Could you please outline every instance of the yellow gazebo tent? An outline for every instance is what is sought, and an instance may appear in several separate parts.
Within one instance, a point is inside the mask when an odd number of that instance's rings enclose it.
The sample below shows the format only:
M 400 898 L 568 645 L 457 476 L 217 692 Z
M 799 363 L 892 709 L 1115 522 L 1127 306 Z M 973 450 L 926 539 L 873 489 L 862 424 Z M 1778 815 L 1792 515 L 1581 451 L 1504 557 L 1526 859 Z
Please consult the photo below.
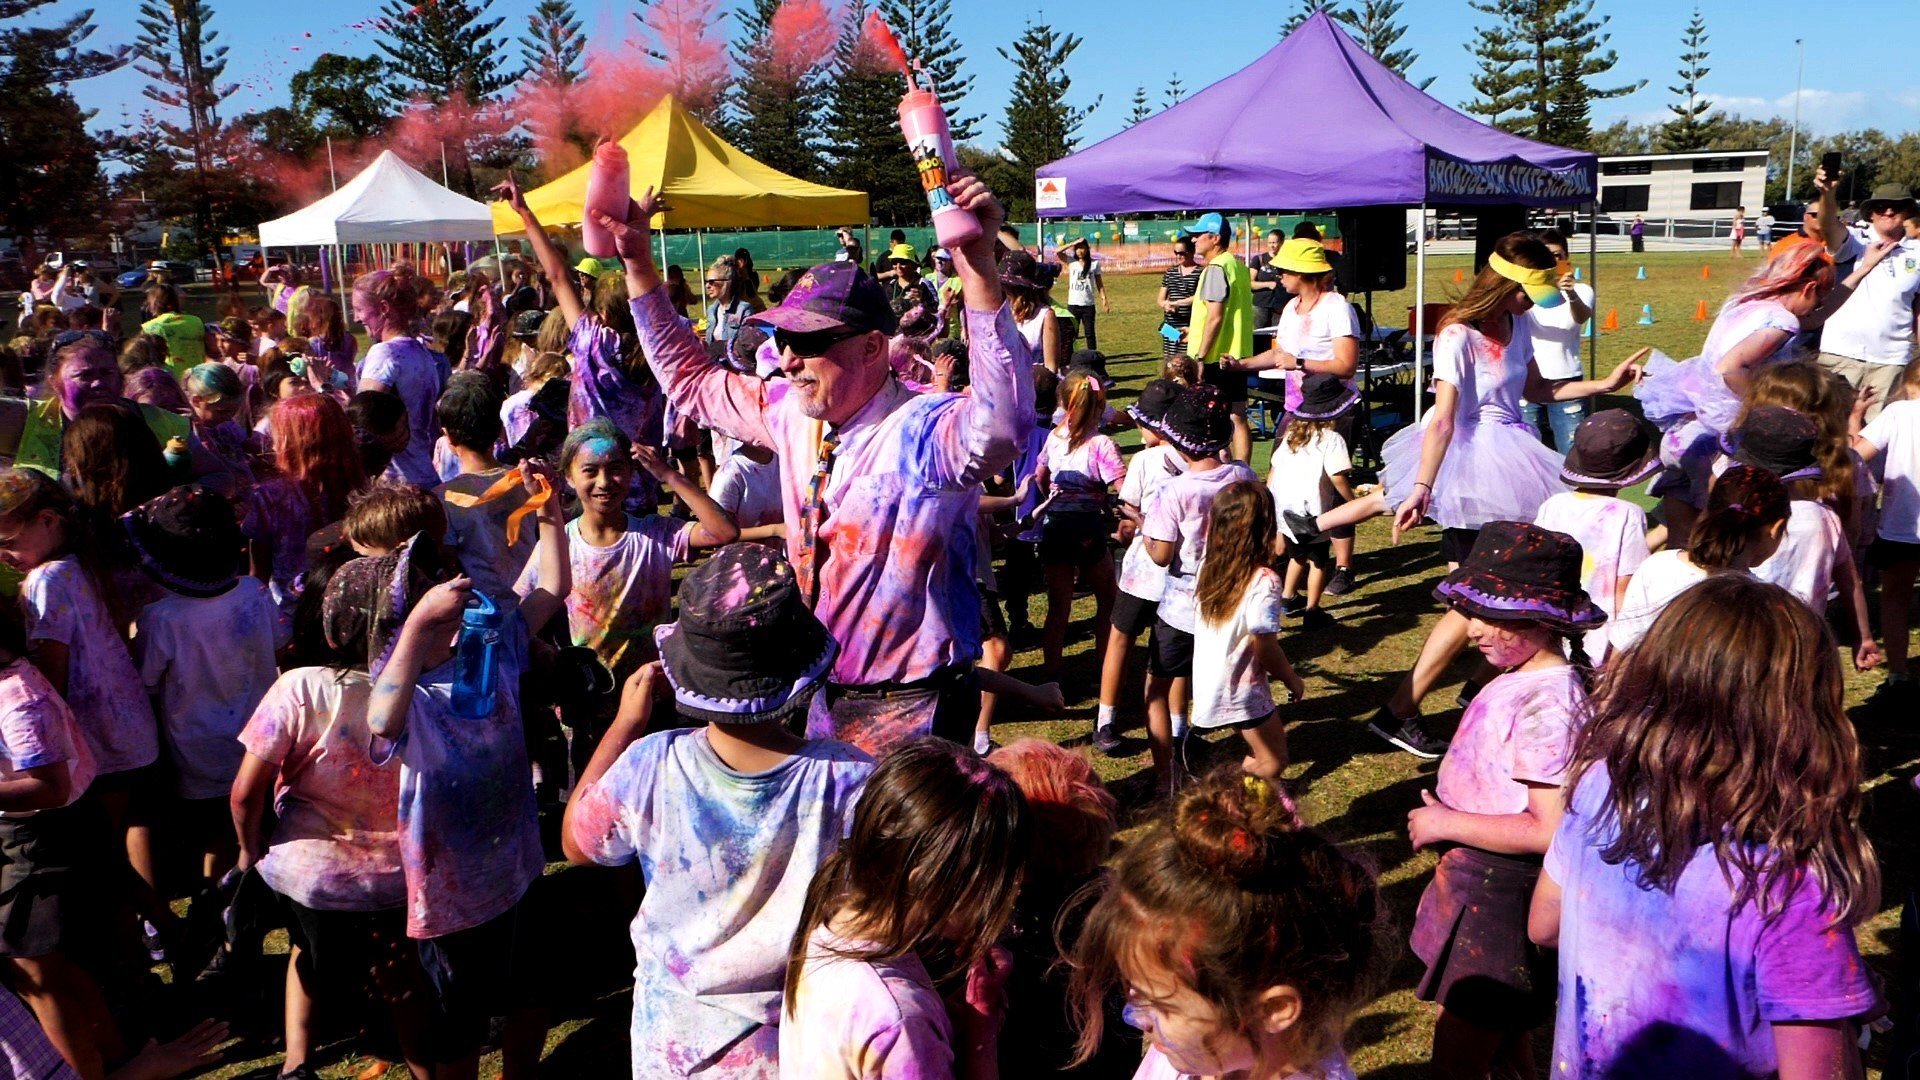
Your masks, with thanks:
M 869 213 L 868 194 L 809 183 L 764 165 L 723 141 L 669 95 L 618 142 L 629 152 L 632 192 L 637 196 L 650 187 L 663 192 L 669 209 L 653 221 L 656 229 L 736 228 L 774 225 L 823 226 L 866 223 Z M 578 225 L 582 220 L 588 173 L 591 162 L 523 195 L 544 225 Z M 504 202 L 491 205 L 495 232 L 505 234 L 522 232 L 520 219 Z

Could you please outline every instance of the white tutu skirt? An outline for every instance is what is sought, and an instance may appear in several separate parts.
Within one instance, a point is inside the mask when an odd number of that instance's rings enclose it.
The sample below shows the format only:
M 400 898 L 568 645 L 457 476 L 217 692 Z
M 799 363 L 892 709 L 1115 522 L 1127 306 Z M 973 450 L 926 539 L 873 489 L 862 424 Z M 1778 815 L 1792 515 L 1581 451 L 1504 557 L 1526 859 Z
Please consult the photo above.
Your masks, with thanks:
M 1428 516 L 1444 528 L 1478 529 L 1493 521 L 1532 521 L 1541 505 L 1549 498 L 1570 489 L 1560 478 L 1563 457 L 1541 441 L 1537 431 L 1521 422 L 1482 419 L 1457 427 L 1433 486 Z M 1388 507 L 1398 507 L 1415 489 L 1426 423 L 1422 422 L 1395 433 L 1383 446 L 1380 480 Z
M 1741 396 L 1727 386 L 1725 379 L 1705 357 L 1698 356 L 1677 363 L 1656 350 L 1649 360 L 1636 394 L 1646 418 L 1665 433 L 1696 418 L 1714 434 L 1724 434 L 1737 418 L 1742 402 Z

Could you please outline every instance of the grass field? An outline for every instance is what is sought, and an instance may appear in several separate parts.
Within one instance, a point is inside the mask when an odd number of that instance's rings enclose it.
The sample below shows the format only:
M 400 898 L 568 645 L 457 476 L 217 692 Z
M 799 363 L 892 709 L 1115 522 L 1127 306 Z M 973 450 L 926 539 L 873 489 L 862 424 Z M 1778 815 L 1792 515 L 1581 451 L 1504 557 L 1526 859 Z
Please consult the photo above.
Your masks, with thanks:
M 1401 941 L 1435 859 L 1409 849 L 1404 818 L 1433 780 L 1434 766 L 1388 749 L 1362 727 L 1412 660 L 1439 608 L 1429 592 L 1443 569 L 1435 532 L 1423 529 L 1393 548 L 1382 520 L 1361 528 L 1358 590 L 1330 601 L 1338 626 L 1310 636 L 1287 635 L 1282 642 L 1308 684 L 1308 697 L 1289 709 L 1292 782 L 1305 787 L 1304 813 L 1375 866 Z M 625 924 L 635 902 L 631 879 L 555 867 L 545 926 L 566 943 L 553 958 L 559 976 L 546 1071 L 555 1077 L 619 1077 L 627 1074 L 628 1001 L 623 989 L 631 960 Z M 1707 255 L 1603 255 L 1597 283 L 1599 317 L 1617 308 L 1623 329 L 1602 335 L 1597 352 L 1602 372 L 1645 344 L 1681 359 L 1696 352 L 1708 325 L 1690 318 L 1699 300 L 1713 310 L 1756 260 L 1737 262 L 1720 252 Z M 1898 905 L 1911 884 L 1914 793 L 1906 782 L 1920 760 L 1920 742 L 1910 721 L 1893 724 L 1855 711 L 1868 756 L 1870 828 L 1887 877 L 1883 910 L 1860 933 L 1862 947 L 1884 971 L 1897 928 Z M 1402 955 L 1387 990 L 1356 1017 L 1349 1042 L 1353 1066 L 1362 1077 L 1403 1080 L 1424 1075 L 1433 1013 L 1410 993 L 1418 963 Z M 1158 355 L 1156 277 L 1136 276 L 1109 281 L 1114 308 L 1098 325 L 1124 404 L 1155 371 Z M 1092 718 L 1091 601 L 1079 602 L 1067 668 L 1069 709 L 1063 717 L 1036 721 L 1011 716 L 994 733 L 1001 742 L 1032 735 L 1075 746 L 1086 744 Z M 1132 757 L 1094 760 L 1134 823 L 1153 801 L 1144 740 L 1135 709 L 1123 714 Z M 266 1029 L 237 1043 L 215 1076 L 272 1076 L 277 1071 L 270 1041 L 279 1030 L 273 1001 L 259 1001 Z M 1452 278 L 1468 261 L 1463 256 L 1429 263 L 1429 302 L 1443 301 L 1465 289 Z M 1460 716 L 1454 701 L 1457 677 L 1427 700 L 1427 715 L 1445 732 Z M 1383 325 L 1399 325 L 1411 291 L 1374 297 L 1374 309 Z M 338 1045 L 318 1059 L 328 1076 L 353 1076 L 358 1070 Z M 1881 678 L 1850 675 L 1848 704 L 1858 707 Z M 1215 761 L 1239 757 L 1229 733 L 1219 746 L 1200 750 Z M 1014 674 L 1038 669 L 1037 650 L 1019 654 Z M 1652 304 L 1656 322 L 1648 328 L 1635 325 L 1643 304 Z M 1264 470 L 1266 450 L 1260 447 L 1255 464 Z

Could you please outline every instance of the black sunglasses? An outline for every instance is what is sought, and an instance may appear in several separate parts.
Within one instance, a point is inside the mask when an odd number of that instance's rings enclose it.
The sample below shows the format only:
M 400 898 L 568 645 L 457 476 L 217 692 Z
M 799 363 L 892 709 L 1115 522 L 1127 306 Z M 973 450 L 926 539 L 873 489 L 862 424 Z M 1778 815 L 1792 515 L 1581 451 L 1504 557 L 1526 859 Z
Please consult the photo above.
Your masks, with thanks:
M 841 327 L 841 328 L 808 332 L 798 332 L 776 329 L 773 336 L 777 347 L 783 354 L 789 352 L 800 358 L 824 356 L 833 346 L 843 341 L 864 335 L 866 330 Z
M 101 345 L 111 347 L 114 339 L 106 331 L 97 329 L 82 329 L 80 330 L 69 330 L 56 335 L 52 340 L 52 348 L 57 350 L 87 340 L 92 340 Z

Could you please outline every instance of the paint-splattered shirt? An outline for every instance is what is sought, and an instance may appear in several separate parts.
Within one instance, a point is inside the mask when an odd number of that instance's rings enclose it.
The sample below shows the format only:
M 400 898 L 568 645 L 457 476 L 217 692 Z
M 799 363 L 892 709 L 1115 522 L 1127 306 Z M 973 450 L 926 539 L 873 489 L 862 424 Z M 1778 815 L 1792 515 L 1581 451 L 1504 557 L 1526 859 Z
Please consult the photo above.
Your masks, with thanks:
M 1211 510 L 1214 499 L 1226 486 L 1239 481 L 1257 482 L 1257 476 L 1246 466 L 1235 462 L 1203 472 L 1189 471 L 1167 481 L 1152 505 L 1148 507 L 1141 534 L 1148 539 L 1177 544 L 1175 559 L 1166 566 L 1167 578 L 1158 613 L 1160 618 L 1173 628 L 1193 634 L 1197 626 L 1195 590 L 1205 551 Z
M 1050 513 L 1097 512 L 1105 509 L 1108 495 L 1113 484 L 1124 478 L 1125 469 L 1119 449 L 1110 436 L 1097 433 L 1076 447 L 1070 447 L 1070 436 L 1057 427 L 1049 436 L 1045 445 L 1044 462 L 1047 469 L 1052 498 Z
M 626 531 L 611 545 L 596 548 L 582 539 L 578 517 L 565 526 L 573 587 L 565 600 L 572 644 L 592 648 L 619 681 L 656 655 L 652 630 L 671 616 L 672 571 L 675 563 L 686 559 L 695 524 L 657 515 L 635 517 L 629 514 Z M 538 560 L 529 560 L 515 590 L 523 598 L 540 587 Z
M 1185 461 L 1169 443 L 1139 450 L 1129 461 L 1119 494 L 1120 501 L 1137 509 L 1144 518 L 1166 483 L 1185 471 Z M 1147 551 L 1144 533 L 1137 531 L 1122 560 L 1118 582 L 1118 590 L 1150 602 L 1160 601 L 1167 576 L 1166 569 L 1153 561 Z
M 370 733 L 366 717 L 371 684 L 364 672 L 308 667 L 289 670 L 270 688 L 237 740 L 247 753 L 279 767 L 274 800 L 276 818 L 267 851 L 256 868 L 274 891 L 312 909 L 345 911 L 372 911 L 398 908 L 406 898 L 398 830 L 400 770 L 375 767 L 369 757 Z
M 74 558 L 62 558 L 40 565 L 28 573 L 22 587 L 28 641 L 58 642 L 68 648 L 68 678 L 65 697 L 101 776 L 152 764 L 159 756 L 158 730 L 151 704 L 129 650 L 86 570 Z
M 0 668 L 0 783 L 18 779 L 26 770 L 67 762 L 70 788 L 65 805 L 70 805 L 84 795 L 95 774 L 93 762 L 67 705 L 35 666 L 22 657 Z M 27 817 L 38 811 L 14 811 L 3 816 Z
M 789 1015 L 783 1015 L 779 1030 L 780 1076 L 785 1080 L 947 1080 L 954 1075 L 953 1031 L 944 1004 L 922 962 L 912 953 L 894 961 L 868 962 L 838 957 L 833 952 L 858 946 L 822 927 L 813 933 Z
M 160 702 L 161 731 L 167 742 L 178 794 L 185 799 L 226 798 L 243 757 L 236 738 L 277 677 L 276 651 L 286 640 L 291 626 L 283 621 L 264 584 L 252 577 L 241 577 L 231 589 L 215 597 L 201 598 L 170 594 L 144 607 L 136 618 L 135 646 L 146 691 Z
M 1651 554 L 1646 541 L 1647 524 L 1644 509 L 1621 498 L 1570 491 L 1550 497 L 1536 514 L 1535 525 L 1572 536 L 1580 543 L 1583 553 L 1580 584 L 1611 621 L 1616 614 L 1616 597 L 1620 580 L 1632 577 Z M 1582 644 L 1588 656 L 1597 662 L 1605 658 L 1610 628 L 1605 624 L 1586 633 Z
M 576 794 L 571 822 L 573 842 L 594 862 L 614 866 L 638 859 L 647 889 L 631 928 L 637 961 L 631 1034 L 634 1077 L 686 1077 L 728 1063 L 716 1076 L 777 1077 L 777 1034 L 787 956 L 812 876 L 845 836 L 860 789 L 873 768 L 871 760 L 847 744 L 812 741 L 774 769 L 750 774 L 733 771 L 715 753 L 702 728 L 658 732 L 629 747 L 601 779 Z M 744 1058 L 732 1050 L 745 1038 L 764 1052 Z
M 404 732 L 397 741 L 373 736 L 370 754 L 375 764 L 390 769 L 396 756 L 400 763 L 399 829 L 407 892 L 407 934 L 423 940 L 478 926 L 511 910 L 544 867 L 518 694 L 520 678 L 526 668 L 529 631 L 517 611 L 502 625 L 497 656 L 496 709 L 492 717 L 475 721 L 456 716 L 451 707 L 457 664 L 453 659 L 418 677 Z
M 1552 1076 L 1569 1078 L 1769 1076 L 1778 1069 L 1771 1024 L 1856 1018 L 1874 1008 L 1876 995 L 1850 928 L 1834 923 L 1811 874 L 1801 877 L 1770 920 L 1753 903 L 1732 907 L 1732 892 L 1710 845 L 1698 848 L 1672 891 L 1641 886 L 1632 860 L 1611 866 L 1600 855 L 1614 833 L 1610 826 L 1593 836 L 1610 793 L 1607 773 L 1597 767 L 1581 778 L 1545 858 L 1545 871 L 1562 889 L 1559 953 L 1559 996 Z
M 270 594 L 282 612 L 290 617 L 297 601 L 300 578 L 307 568 L 307 540 L 312 534 L 331 522 L 320 520 L 312 501 L 299 481 L 287 476 L 276 476 L 256 485 L 248 494 L 241 529 L 250 540 L 271 545 Z
M 631 378 L 623 368 L 620 335 L 588 311 L 575 322 L 569 334 L 567 348 L 572 361 L 568 416 L 569 428 L 577 428 L 592 419 L 606 417 L 634 443 L 654 447 L 664 447 L 666 398 L 656 383 Z
M 1571 759 L 1572 743 L 1585 714 L 1587 696 L 1576 669 L 1566 664 L 1533 671 L 1510 671 L 1489 681 L 1470 704 L 1439 768 L 1435 793 L 1446 806 L 1468 813 L 1488 815 L 1519 814 L 1528 809 L 1529 784 L 1561 786 Z
M 821 554 L 816 612 L 841 646 L 831 679 L 852 685 L 923 680 L 949 665 L 968 664 L 980 657 L 981 603 L 976 585 L 974 524 L 982 482 L 1011 462 L 1034 417 L 1030 358 L 1004 305 L 997 312 L 967 311 L 972 382 L 969 394 L 913 394 L 893 379 L 839 428 L 817 541 Z M 817 468 L 825 425 L 803 415 L 788 382 L 741 375 L 716 364 L 670 304 L 663 289 L 657 289 L 631 302 L 644 351 L 672 401 L 703 424 L 732 437 L 774 450 L 780 459 L 789 556 L 804 583 L 817 568 L 802 522 L 809 483 Z
M 358 383 L 379 382 L 404 403 L 410 427 L 408 447 L 394 455 L 385 476 L 430 489 L 441 481 L 433 463 L 433 446 L 440 433 L 436 405 L 447 379 L 446 361 L 415 338 L 402 337 L 373 344 L 360 362 Z
M 1816 500 L 1794 499 L 1790 503 L 1787 525 L 1778 548 L 1768 559 L 1753 567 L 1753 576 L 1781 587 L 1792 593 L 1817 614 L 1824 615 L 1832 588 L 1835 565 L 1840 558 L 1852 558 L 1843 525 L 1835 512 Z
M 509 472 L 504 467 L 475 473 L 460 473 L 437 489 L 442 498 L 447 521 L 445 545 L 458 556 L 461 568 L 476 588 L 498 604 L 513 607 L 519 602 L 515 584 L 529 563 L 537 541 L 537 528 L 531 520 L 525 521 L 515 544 L 509 544 L 506 537 L 508 517 L 527 503 L 529 496 L 523 485 L 490 502 L 464 507 L 444 498 L 450 493 L 479 496 Z

